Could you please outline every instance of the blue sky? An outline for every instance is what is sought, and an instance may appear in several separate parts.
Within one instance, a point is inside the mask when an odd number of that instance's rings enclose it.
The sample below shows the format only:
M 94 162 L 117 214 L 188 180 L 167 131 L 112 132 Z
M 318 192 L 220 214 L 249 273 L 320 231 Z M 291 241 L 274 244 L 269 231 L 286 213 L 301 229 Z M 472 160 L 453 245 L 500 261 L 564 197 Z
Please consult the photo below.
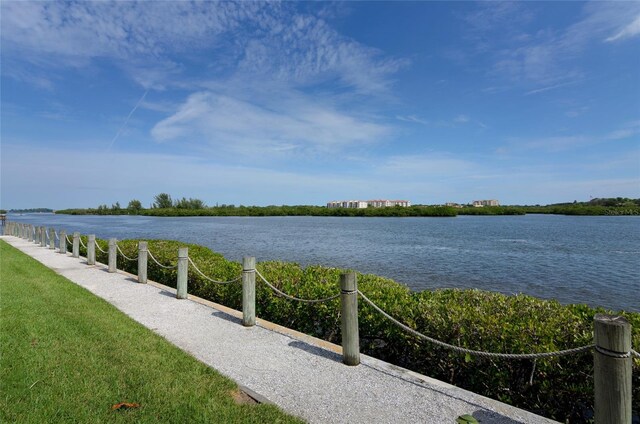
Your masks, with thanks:
M 428 204 L 498 198 L 503 204 L 541 204 L 613 196 L 640 197 L 640 2 L 363 2 L 329 3 L 45 2 L 1 2 L 1 205 L 5 208 L 50 207 L 86 207 L 138 199 L 148 206 L 157 192 L 202 199 L 208 204 L 324 204 L 329 200 L 389 198 Z

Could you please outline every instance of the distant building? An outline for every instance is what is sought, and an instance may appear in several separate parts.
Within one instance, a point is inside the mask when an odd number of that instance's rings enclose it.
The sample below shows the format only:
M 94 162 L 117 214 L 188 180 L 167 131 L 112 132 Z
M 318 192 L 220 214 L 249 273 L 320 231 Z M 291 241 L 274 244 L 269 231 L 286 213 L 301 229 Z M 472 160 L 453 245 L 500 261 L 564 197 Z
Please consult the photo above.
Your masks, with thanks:
M 462 208 L 462 205 L 461 205 L 457 203 L 451 202 L 449 202 L 444 205 L 447 206 L 457 208 Z
M 352 200 L 347 200 L 345 201 L 333 201 L 327 203 L 327 208 L 351 208 L 364 209 L 368 206 L 366 201 Z
M 472 203 L 473 207 L 495 206 L 500 206 L 499 201 L 497 200 L 491 199 L 493 200 L 474 200 Z
M 405 207 L 410 207 L 412 202 L 405 200 L 379 200 L 369 200 L 365 201 L 359 200 L 333 201 L 327 203 L 327 208 L 352 208 L 363 209 L 369 207 L 392 207 L 396 206 Z

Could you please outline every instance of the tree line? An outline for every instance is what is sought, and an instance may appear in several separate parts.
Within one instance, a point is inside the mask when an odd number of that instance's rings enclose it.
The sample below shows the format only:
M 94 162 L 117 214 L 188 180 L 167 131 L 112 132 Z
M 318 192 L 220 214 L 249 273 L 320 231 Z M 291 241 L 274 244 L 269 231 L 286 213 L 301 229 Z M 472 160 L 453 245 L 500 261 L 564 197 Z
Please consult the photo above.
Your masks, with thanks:
M 454 217 L 458 215 L 514 215 L 537 214 L 586 215 L 640 215 L 640 199 L 616 198 L 596 199 L 586 202 L 561 203 L 542 206 L 538 205 L 474 207 L 468 206 L 460 208 L 435 205 L 416 205 L 409 207 L 363 208 L 365 209 L 345 208 L 328 208 L 323 206 L 303 205 L 238 206 L 232 205 L 207 206 L 203 200 L 195 198 L 185 198 L 174 199 L 167 193 L 158 193 L 149 208 L 144 208 L 138 199 L 132 199 L 124 209 L 118 201 L 110 206 L 103 204 L 96 208 L 59 210 L 55 213 L 79 215 L 134 215 L 157 216 L 334 216 L 357 217 Z

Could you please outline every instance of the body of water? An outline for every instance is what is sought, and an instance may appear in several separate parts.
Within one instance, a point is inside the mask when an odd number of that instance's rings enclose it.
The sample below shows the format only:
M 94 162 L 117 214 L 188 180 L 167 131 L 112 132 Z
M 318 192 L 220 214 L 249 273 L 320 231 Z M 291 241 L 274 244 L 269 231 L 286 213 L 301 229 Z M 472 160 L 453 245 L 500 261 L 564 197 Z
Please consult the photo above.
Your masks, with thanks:
M 355 218 L 333 217 L 196 217 L 78 216 L 43 214 L 9 215 L 8 219 L 97 235 L 101 238 L 135 239 L 142 238 L 172 239 L 206 246 L 232 260 L 239 261 L 246 255 L 255 256 L 257 261 L 276 260 L 351 269 L 392 278 L 416 290 L 435 288 L 474 288 L 505 293 L 524 293 L 543 298 L 556 299 L 563 303 L 586 303 L 590 305 L 640 312 L 640 217 L 584 217 L 545 215 L 505 216 L 459 216 L 455 218 Z

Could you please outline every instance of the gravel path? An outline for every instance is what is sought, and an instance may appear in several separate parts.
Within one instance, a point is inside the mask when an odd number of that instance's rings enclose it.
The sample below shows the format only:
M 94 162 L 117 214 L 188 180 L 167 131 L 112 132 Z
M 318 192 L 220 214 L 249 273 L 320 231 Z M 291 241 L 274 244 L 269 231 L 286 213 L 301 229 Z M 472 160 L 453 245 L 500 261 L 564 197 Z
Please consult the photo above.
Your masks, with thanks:
M 109 302 L 132 318 L 235 381 L 257 400 L 272 402 L 288 412 L 313 423 L 453 423 L 460 414 L 471 414 L 483 423 L 549 423 L 553 421 L 363 355 L 361 366 L 351 367 L 342 364 L 339 348 L 259 320 L 257 327 L 245 328 L 240 323 L 239 314 L 207 302 L 175 299 L 175 290 L 156 284 L 137 284 L 132 275 L 121 272 L 108 274 L 104 265 L 87 266 L 84 258 L 77 259 L 11 236 L 1 236 L 4 240 L 70 280 Z

